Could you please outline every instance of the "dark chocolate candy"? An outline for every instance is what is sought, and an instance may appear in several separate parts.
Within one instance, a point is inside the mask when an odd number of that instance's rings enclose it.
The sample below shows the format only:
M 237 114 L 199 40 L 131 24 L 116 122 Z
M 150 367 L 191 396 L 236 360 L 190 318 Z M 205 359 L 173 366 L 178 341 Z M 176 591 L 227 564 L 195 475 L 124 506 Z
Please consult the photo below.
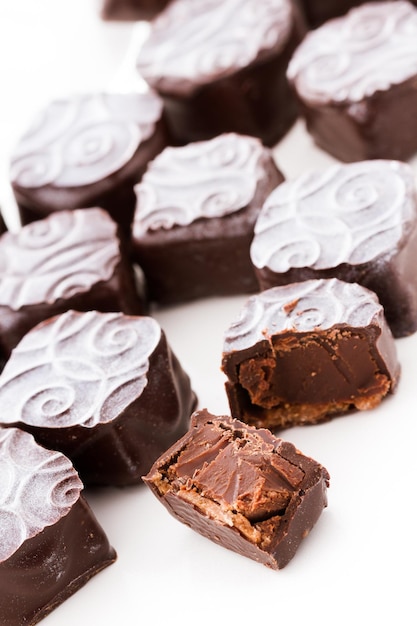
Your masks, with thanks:
M 204 142 L 196 142 L 183 147 L 167 148 L 150 163 L 141 183 L 136 186 L 137 204 L 132 231 L 132 258 L 138 262 L 145 275 L 149 300 L 164 304 L 187 301 L 202 297 L 255 292 L 259 286 L 250 259 L 249 250 L 256 218 L 266 197 L 284 179 L 275 164 L 270 150 L 264 147 L 257 138 L 229 133 Z M 232 249 L 234 260 L 230 263 Z
M 135 202 L 133 187 L 140 179 L 148 163 L 167 143 L 164 124 L 162 120 L 163 104 L 158 95 L 151 91 L 147 93 L 118 94 L 98 93 L 78 95 L 51 102 L 40 114 L 38 118 L 16 146 L 11 157 L 11 180 L 23 225 L 57 211 L 99 206 L 107 210 L 115 221 L 121 225 L 125 233 L 129 233 Z
M 289 60 L 305 31 L 299 14 L 291 0 L 270 0 L 266 2 L 250 0 L 174 0 L 151 24 L 150 35 L 139 52 L 137 66 L 139 73 L 163 98 L 172 141 L 180 144 L 212 138 L 227 131 L 258 136 L 265 145 L 273 146 L 287 131 L 297 117 L 297 106 L 285 74 Z
M 276 429 L 301 424 L 316 423 L 354 409 L 364 410 L 376 407 L 386 395 L 394 391 L 400 374 L 394 339 L 384 317 L 383 310 L 374 293 L 359 285 L 329 279 L 308 281 L 270 289 L 251 297 L 242 309 L 239 319 L 230 325 L 225 334 L 222 363 L 222 369 L 227 376 L 226 389 L 232 415 L 250 424 Z
M 154 17 L 166 7 L 170 0 L 103 0 L 103 4 L 101 12 L 102 19 L 108 20 L 133 21 L 142 20 L 148 20 Z
M 348 282 L 357 282 L 377 293 L 395 337 L 399 337 L 414 333 L 417 328 L 417 275 L 415 271 L 415 260 L 417 256 L 417 197 L 413 171 L 409 165 L 399 162 L 377 160 L 345 165 L 335 165 L 322 172 L 307 173 L 294 180 L 283 183 L 267 199 L 255 225 L 255 234 L 251 249 L 251 258 L 256 270 L 261 289 L 308 279 L 336 277 Z
M 118 236 L 117 225 L 104 210 L 97 208 L 61 211 L 23 227 L 18 231 L 5 233 L 0 238 L 0 354 L 6 359 L 13 348 L 28 330 L 41 321 L 70 309 L 82 310 L 121 311 L 128 314 L 141 314 L 146 306 L 137 293 L 133 270 Z
M 1 470 L 0 493 L 0 623 L 5 626 L 33 626 L 74 593 L 98 572 L 115 561 L 116 554 L 86 501 L 80 493 L 83 486 L 76 472 L 68 459 L 58 452 L 46 450 L 37 444 L 31 435 L 20 430 L 0 428 L 0 464 Z
M 18 426 L 32 433 L 37 441 L 48 448 L 59 450 L 70 458 L 85 484 L 106 484 L 122 486 L 141 482 L 141 476 L 148 471 L 154 460 L 187 430 L 190 416 L 196 405 L 196 397 L 191 388 L 189 379 L 168 344 L 164 333 L 154 318 L 126 316 L 119 313 L 80 312 L 71 311 L 42 323 L 30 331 L 15 348 L 0 377 L 0 424 Z
M 406 160 L 417 151 L 417 92 L 415 85 L 417 78 L 417 8 L 405 0 L 367 3 L 353 9 L 345 16 L 330 21 L 307 35 L 296 51 L 289 65 L 287 75 L 298 97 L 301 111 L 306 121 L 307 128 L 319 146 L 343 162 L 379 158 Z
M 204 410 L 193 414 L 189 432 L 156 461 L 144 481 L 173 516 L 218 544 L 275 569 L 284 567 L 293 557 L 302 541 L 313 527 L 327 503 L 327 488 L 329 484 L 329 474 L 325 468 L 312 459 L 305 456 L 291 444 L 275 437 L 267 430 L 254 428 L 227 416 L 214 416 Z

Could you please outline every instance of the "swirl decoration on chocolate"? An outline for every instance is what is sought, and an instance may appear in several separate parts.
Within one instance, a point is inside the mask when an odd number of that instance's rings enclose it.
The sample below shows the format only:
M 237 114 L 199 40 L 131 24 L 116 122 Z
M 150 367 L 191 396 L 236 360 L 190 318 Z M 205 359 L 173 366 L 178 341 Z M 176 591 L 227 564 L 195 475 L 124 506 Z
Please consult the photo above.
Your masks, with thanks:
M 287 70 L 287 76 L 294 84 L 301 98 L 320 105 L 329 101 L 344 102 L 358 102 L 378 91 L 384 91 L 417 75 L 417 9 L 410 2 L 399 1 L 367 3 L 350 11 L 346 16 L 328 22 L 316 30 L 309 32 L 295 52 Z
M 369 290 L 355 283 L 346 283 L 335 278 L 331 279 L 312 280 L 271 288 L 249 298 L 242 309 L 239 318 L 229 326 L 224 337 L 224 353 L 248 348 L 261 341 L 269 341 L 272 336 L 286 331 L 307 332 L 318 329 L 325 330 L 337 325 L 356 327 L 368 326 L 374 320 L 378 323 L 383 314 L 383 308 L 375 294 Z
M 174 148 L 168 147 L 150 163 L 141 183 L 135 186 L 137 201 L 133 230 L 136 236 L 144 235 L 148 231 L 156 230 L 160 228 L 169 229 L 176 225 L 185 226 L 201 218 L 222 217 L 246 207 L 254 197 L 258 183 L 262 176 L 262 160 L 267 151 L 258 139 L 231 133 L 221 135 L 209 141 L 191 143 L 184 147 Z
M 355 265 L 368 262 L 381 256 L 392 254 L 414 219 L 415 190 L 413 174 L 410 165 L 395 161 L 374 160 L 342 165 L 336 165 L 323 172 L 308 173 L 293 181 L 287 181 L 278 186 L 267 199 L 258 217 L 250 253 L 253 264 L 258 268 L 268 267 L 272 272 L 285 273 L 291 269 L 308 267 L 317 270 L 332 268 L 344 263 Z
M 292 24 L 292 8 L 289 0 L 208 0 L 178 0 L 173 3 L 151 23 L 150 34 L 138 54 L 137 67 L 142 76 L 151 84 L 155 84 L 161 77 L 181 79 L 196 84 L 203 84 L 212 78 L 226 75 L 250 64 L 256 59 L 261 51 L 270 50 L 278 51 L 283 48 L 290 35 Z
M 78 499 L 83 486 L 70 461 L 61 453 L 47 450 L 36 443 L 32 435 L 15 428 L 0 428 L 0 537 L 0 562 L 4 561 L 14 554 L 25 541 L 38 534 L 46 527 L 54 524 L 67 514 Z
M 83 313 L 70 311 L 37 326 L 24 337 L 13 352 L 0 377 L 0 399 L 3 409 L 3 422 L 13 424 L 20 421 L 38 427 L 62 428 L 78 425 L 89 428 L 112 421 L 141 395 L 147 384 L 150 357 L 160 341 L 161 331 L 159 324 L 151 317 L 139 317 L 125 316 L 120 313 L 101 313 L 94 311 Z
M 17 311 L 22 307 L 46 302 L 52 303 L 61 298 L 69 298 L 78 293 L 87 291 L 97 282 L 110 280 L 120 259 L 119 241 L 116 235 L 117 226 L 103 209 L 94 208 L 71 211 L 62 211 L 23 227 L 16 233 L 9 232 L 3 235 L 0 242 L 0 306 L 6 306 Z
M 57 187 L 75 187 L 92 184 L 118 171 L 131 159 L 141 143 L 145 141 L 151 136 L 162 113 L 162 101 L 153 91 L 147 93 L 123 94 L 92 94 L 75 96 L 71 99 L 51 102 L 40 114 L 31 127 L 16 146 L 11 159 L 11 181 L 22 187 L 37 188 L 47 185 L 53 185 Z

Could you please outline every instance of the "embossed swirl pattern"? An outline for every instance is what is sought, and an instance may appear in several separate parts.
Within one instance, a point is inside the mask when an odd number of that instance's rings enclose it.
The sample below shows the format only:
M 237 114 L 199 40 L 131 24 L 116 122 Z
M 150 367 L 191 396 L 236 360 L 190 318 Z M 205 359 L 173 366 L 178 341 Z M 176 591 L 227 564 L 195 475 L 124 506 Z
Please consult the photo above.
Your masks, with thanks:
M 289 36 L 292 18 L 291 5 L 288 0 L 224 0 L 220 2 L 216 0 L 182 0 L 171 5 L 159 18 L 154 21 L 150 36 L 140 51 L 138 59 L 138 70 L 149 82 L 160 77 L 175 77 L 189 80 L 194 83 L 203 83 L 214 74 L 216 76 L 228 74 L 253 62 L 261 51 L 284 46 Z
M 110 279 L 120 258 L 119 247 L 115 225 L 106 212 L 99 209 L 85 209 L 52 214 L 49 218 L 31 223 L 16 233 L 6 233 L 2 238 L 0 245 L 0 304 L 18 311 L 22 306 L 48 302 L 54 302 L 59 298 L 68 298 L 76 293 L 87 291 L 98 281 Z
M 166 148 L 150 165 L 140 184 L 135 187 L 138 201 L 134 225 L 134 235 L 139 236 L 150 230 L 161 228 L 169 229 L 175 225 L 187 225 L 200 218 L 222 217 L 248 205 L 253 198 L 262 173 L 261 160 L 266 151 L 258 139 L 231 134 L 224 134 L 210 141 L 193 143 L 181 148 Z
M 11 180 L 20 186 L 35 188 L 52 184 L 58 187 L 71 187 L 92 184 L 112 174 L 121 168 L 131 159 L 141 142 L 150 137 L 162 111 L 162 104 L 158 96 L 152 93 L 146 94 L 91 94 L 53 102 L 42 112 L 29 130 L 21 139 L 12 155 L 11 166 Z
M 70 461 L 63 455 L 57 452 L 47 450 L 37 444 L 31 435 L 21 430 L 0 428 L 0 534 L 2 539 L 0 543 L 0 563 L 8 558 L 28 539 L 36 535 L 46 527 L 54 524 L 67 514 L 78 498 L 83 486 Z
M 410 3 L 400 0 L 393 2 L 383 2 L 369 3 L 350 11 L 347 16 L 330 22 L 308 34 L 295 53 L 288 69 L 288 78 L 294 82 L 301 97 L 317 103 L 324 102 L 328 100 L 357 102 L 379 90 L 385 90 L 410 78 L 417 75 L 417 9 Z
M 274 334 L 287 330 L 294 330 L 300 332 L 307 332 L 317 328 L 324 330 L 341 323 L 353 326 L 367 326 L 375 316 L 383 316 L 382 308 L 375 295 L 358 284 L 345 283 L 336 279 L 321 280 L 312 280 L 269 289 L 249 298 L 241 311 L 240 317 L 227 329 L 224 338 L 224 352 L 249 348 L 258 341 L 267 340 Z
M 251 248 L 251 260 L 257 268 L 267 267 L 275 272 L 283 273 L 293 268 L 309 267 L 318 270 L 335 267 L 342 263 L 357 264 L 368 262 L 382 255 L 392 253 L 414 216 L 414 182 L 410 166 L 399 162 L 377 160 L 344 165 L 336 165 L 321 173 L 315 172 L 304 175 L 293 181 L 287 181 L 278 186 L 267 200 L 258 218 L 255 228 L 255 235 Z
M 21 421 L 32 425 L 48 427 L 67 427 L 75 425 L 90 427 L 113 420 L 142 393 L 147 383 L 149 359 L 159 342 L 161 333 L 158 323 L 150 317 L 128 317 L 118 313 L 100 313 L 93 311 L 82 313 L 70 311 L 58 317 L 52 322 L 35 329 L 25 336 L 13 353 L 0 377 L 0 399 L 3 409 L 3 421 L 10 423 Z

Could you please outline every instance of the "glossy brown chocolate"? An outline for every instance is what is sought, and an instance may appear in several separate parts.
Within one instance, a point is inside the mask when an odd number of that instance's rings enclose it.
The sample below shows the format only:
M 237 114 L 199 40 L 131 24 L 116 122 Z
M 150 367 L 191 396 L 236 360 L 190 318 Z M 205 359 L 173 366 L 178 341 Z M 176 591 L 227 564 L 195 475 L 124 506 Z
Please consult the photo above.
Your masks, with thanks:
M 190 416 L 196 405 L 196 397 L 191 388 L 190 379 L 173 353 L 159 324 L 151 318 L 93 312 L 81 313 L 72 311 L 47 321 L 33 329 L 14 350 L 0 377 L 0 403 L 3 408 L 0 424 L 17 426 L 33 434 L 36 440 L 45 447 L 63 452 L 72 461 L 85 485 L 96 484 L 122 486 L 141 483 L 141 476 L 148 471 L 154 460 L 188 429 Z
M 400 373 L 394 340 L 384 317 L 382 308 L 374 294 L 358 285 L 331 279 L 304 282 L 270 289 L 252 297 L 244 306 L 239 319 L 228 328 L 225 334 L 222 368 L 227 377 L 226 388 L 232 415 L 252 425 L 274 429 L 303 424 L 314 424 L 349 411 L 371 409 L 378 405 L 387 394 L 395 390 Z
M 6 359 L 22 337 L 39 322 L 70 309 L 80 310 L 121 311 L 127 314 L 142 314 L 146 307 L 136 288 L 134 273 L 122 241 L 119 237 L 117 225 L 104 210 L 96 208 L 57 212 L 44 219 L 25 226 L 15 233 L 9 232 L 0 237 L 0 352 Z
M 283 568 L 293 558 L 301 541 L 308 535 L 327 503 L 328 471 L 314 460 L 305 456 L 291 444 L 275 437 L 266 429 L 256 429 L 228 416 L 215 416 L 202 409 L 193 415 L 189 432 L 156 461 L 144 481 L 173 516 L 199 533 L 224 547 L 257 561 L 273 569 Z

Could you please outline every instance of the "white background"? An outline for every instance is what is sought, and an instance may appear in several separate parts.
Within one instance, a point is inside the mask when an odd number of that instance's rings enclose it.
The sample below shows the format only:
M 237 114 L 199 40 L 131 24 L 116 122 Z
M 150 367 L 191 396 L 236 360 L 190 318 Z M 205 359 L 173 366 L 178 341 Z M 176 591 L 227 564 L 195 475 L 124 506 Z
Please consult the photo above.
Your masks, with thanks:
M 103 626 L 221 624 L 321 625 L 376 624 L 416 625 L 417 619 L 415 606 L 416 516 L 416 357 L 417 335 L 396 342 L 403 373 L 397 392 L 374 410 L 341 417 L 322 425 L 288 430 L 283 436 L 307 454 L 326 466 L 331 475 L 329 506 L 288 567 L 276 572 L 209 542 L 173 519 L 144 486 L 122 490 L 105 489 L 86 495 L 119 556 L 117 562 L 98 575 L 42 622 L 45 626 L 90 625 Z M 93 0 L 0 0 L 0 202 L 6 211 L 11 229 L 16 226 L 7 179 L 8 151 L 38 107 L 57 94 L 117 86 L 122 89 L 137 88 L 137 79 L 127 71 L 126 56 L 134 29 L 131 23 L 103 23 L 99 17 L 99 4 Z M 190 376 L 201 406 L 217 414 L 229 413 L 220 366 L 223 331 L 238 314 L 246 296 L 201 301 L 155 313 L 177 355 Z M 275 150 L 277 162 L 286 177 L 333 162 L 331 158 L 314 148 L 300 121 Z

